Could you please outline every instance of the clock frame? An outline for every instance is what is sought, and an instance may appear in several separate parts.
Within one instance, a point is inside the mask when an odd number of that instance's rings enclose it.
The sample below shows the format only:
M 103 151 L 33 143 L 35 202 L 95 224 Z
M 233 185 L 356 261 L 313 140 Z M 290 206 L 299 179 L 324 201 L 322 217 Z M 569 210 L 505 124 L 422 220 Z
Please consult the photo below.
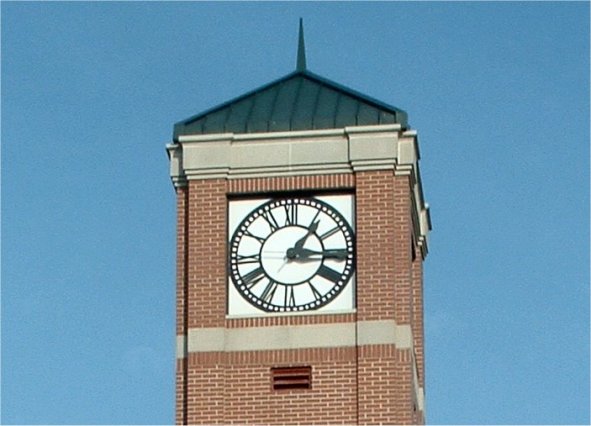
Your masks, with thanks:
M 317 311 L 346 311 L 354 309 L 355 264 L 354 198 L 352 194 L 306 196 L 300 195 L 229 200 L 228 236 L 228 315 L 262 315 L 270 313 L 287 313 Z

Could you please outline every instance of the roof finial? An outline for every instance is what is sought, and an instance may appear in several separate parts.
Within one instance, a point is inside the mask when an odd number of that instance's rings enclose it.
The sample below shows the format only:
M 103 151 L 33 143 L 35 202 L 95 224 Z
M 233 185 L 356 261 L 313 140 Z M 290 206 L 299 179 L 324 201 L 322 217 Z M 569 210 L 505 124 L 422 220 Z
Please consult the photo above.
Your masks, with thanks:
M 300 18 L 299 23 L 299 38 L 298 45 L 297 60 L 296 71 L 302 72 L 306 70 L 306 65 L 305 46 L 304 39 L 303 20 L 304 19 Z

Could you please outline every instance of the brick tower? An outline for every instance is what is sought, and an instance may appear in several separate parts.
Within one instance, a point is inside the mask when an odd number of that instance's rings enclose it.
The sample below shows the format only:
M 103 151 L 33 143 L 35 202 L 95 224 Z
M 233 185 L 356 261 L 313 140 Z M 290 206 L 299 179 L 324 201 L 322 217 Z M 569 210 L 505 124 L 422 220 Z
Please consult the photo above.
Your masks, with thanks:
M 418 165 L 419 153 L 416 131 L 409 129 L 406 113 L 307 71 L 301 29 L 296 71 L 229 102 L 176 124 L 172 143 L 167 146 L 177 199 L 177 351 L 176 420 L 178 424 L 333 424 L 424 424 L 424 357 L 422 263 L 427 253 L 427 236 L 430 229 L 429 211 L 424 201 Z

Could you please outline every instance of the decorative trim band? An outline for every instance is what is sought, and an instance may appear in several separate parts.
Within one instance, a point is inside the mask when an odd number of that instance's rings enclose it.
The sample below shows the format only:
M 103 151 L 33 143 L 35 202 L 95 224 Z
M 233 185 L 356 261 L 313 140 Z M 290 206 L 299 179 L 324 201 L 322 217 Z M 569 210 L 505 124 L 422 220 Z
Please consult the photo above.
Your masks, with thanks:
M 425 404 L 424 389 L 423 387 L 419 387 L 417 391 L 417 400 L 418 409 L 421 411 L 425 412 Z
M 186 135 L 180 135 L 178 139 L 180 143 L 187 142 L 201 142 L 225 140 L 231 140 L 242 141 L 262 139 L 269 140 L 276 139 L 301 137 L 336 136 L 355 133 L 398 132 L 402 129 L 400 124 L 387 124 L 385 125 L 353 126 L 347 126 L 343 128 L 294 131 L 272 132 L 250 133 L 229 133 Z
M 282 326 L 239 328 L 191 328 L 188 332 L 188 343 L 186 347 L 187 352 L 228 352 L 317 348 L 326 348 L 349 347 L 367 345 L 392 344 L 401 349 L 411 349 L 413 340 L 411 327 L 407 325 L 398 325 L 392 320 L 379 320 L 344 323 Z M 177 336 L 177 359 L 185 357 L 185 336 Z

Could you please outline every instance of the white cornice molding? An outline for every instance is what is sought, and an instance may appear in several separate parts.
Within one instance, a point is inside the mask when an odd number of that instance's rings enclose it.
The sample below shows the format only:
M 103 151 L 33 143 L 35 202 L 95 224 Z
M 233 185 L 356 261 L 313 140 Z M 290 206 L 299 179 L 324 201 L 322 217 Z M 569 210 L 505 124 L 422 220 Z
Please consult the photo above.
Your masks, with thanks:
M 358 126 L 348 126 L 344 128 L 347 134 L 364 133 L 392 132 L 400 132 L 401 128 L 402 128 L 400 124 L 388 124 L 384 125 L 380 125 Z
M 350 173 L 360 170 L 391 170 L 402 165 L 401 158 L 401 148 L 398 143 L 399 135 L 403 134 L 399 124 L 349 127 L 335 129 L 243 134 L 226 133 L 202 135 L 180 135 L 178 143 L 166 145 L 170 163 L 170 171 L 173 181 L 184 184 L 187 180 L 226 177 L 230 178 L 319 174 Z M 401 147 L 404 156 L 405 147 Z M 403 145 L 409 144 L 404 140 Z
M 223 140 L 239 141 L 258 140 L 269 140 L 290 138 L 304 138 L 330 136 L 342 136 L 348 134 L 368 133 L 391 132 L 398 132 L 402 129 L 400 124 L 390 124 L 386 125 L 358 126 L 348 126 L 343 128 L 293 131 L 274 132 L 244 133 L 240 134 L 234 133 L 200 134 L 192 135 L 182 135 L 178 137 L 179 143 L 202 142 L 207 142 Z

